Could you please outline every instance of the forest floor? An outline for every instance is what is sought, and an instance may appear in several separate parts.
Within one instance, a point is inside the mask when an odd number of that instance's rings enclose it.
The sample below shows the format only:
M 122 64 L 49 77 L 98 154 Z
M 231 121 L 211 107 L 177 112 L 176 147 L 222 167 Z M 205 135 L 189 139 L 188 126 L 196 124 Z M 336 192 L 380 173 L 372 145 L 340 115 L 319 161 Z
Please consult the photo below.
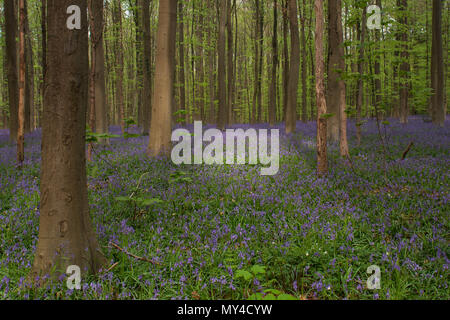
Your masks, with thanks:
M 40 130 L 26 136 L 26 162 L 21 172 L 15 168 L 15 147 L 8 143 L 8 131 L 0 131 L 0 299 L 245 299 L 249 298 L 346 299 L 449 299 L 449 213 L 450 123 L 440 129 L 416 116 L 406 126 L 393 120 L 385 127 L 388 140 L 386 179 L 382 148 L 375 121 L 364 123 L 361 147 L 356 146 L 354 123 L 349 125 L 349 140 L 353 166 L 338 158 L 338 146 L 329 147 L 330 175 L 321 179 L 316 176 L 315 123 L 298 123 L 296 134 L 289 136 L 281 134 L 280 172 L 274 176 L 260 176 L 259 165 L 209 166 L 176 166 L 168 159 L 149 159 L 145 154 L 148 137 L 111 139 L 110 146 L 95 146 L 94 162 L 88 163 L 89 198 L 91 213 L 103 251 L 108 260 L 105 272 L 82 280 L 82 289 L 75 292 L 66 288 L 64 279 L 42 288 L 31 288 L 24 284 L 32 263 L 37 241 L 39 214 Z M 381 273 L 381 289 L 369 290 L 366 285 L 368 277 L 367 268 L 372 265 L 379 265 Z M 404 161 L 400 158 L 410 142 L 415 142 Z

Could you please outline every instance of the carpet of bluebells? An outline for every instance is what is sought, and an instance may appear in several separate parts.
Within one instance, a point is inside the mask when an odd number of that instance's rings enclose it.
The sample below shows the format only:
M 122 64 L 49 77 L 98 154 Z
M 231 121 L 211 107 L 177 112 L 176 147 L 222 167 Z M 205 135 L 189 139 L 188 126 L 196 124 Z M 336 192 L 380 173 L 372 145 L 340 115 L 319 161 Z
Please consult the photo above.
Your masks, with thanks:
M 414 116 L 406 126 L 394 120 L 381 126 L 381 135 L 387 139 L 385 153 L 375 121 L 369 121 L 363 125 L 363 138 L 360 146 L 356 145 L 355 124 L 349 124 L 350 163 L 340 159 L 337 145 L 329 145 L 330 176 L 319 179 L 316 174 L 315 123 L 298 123 L 296 133 L 287 137 L 281 125 L 280 170 L 276 176 L 260 176 L 260 165 L 176 166 L 167 158 L 151 159 L 145 155 L 148 137 L 114 138 L 105 146 L 95 145 L 93 162 L 88 163 L 88 185 L 91 214 L 98 238 L 108 263 L 100 274 L 82 279 L 82 290 L 67 290 L 64 277 L 47 283 L 46 287 L 34 288 L 26 280 L 32 263 L 37 241 L 39 214 L 40 130 L 26 136 L 26 160 L 22 172 L 15 168 L 15 146 L 10 144 L 7 130 L 0 131 L 0 299 L 247 299 L 257 293 L 271 292 L 288 294 L 299 299 L 449 299 L 449 214 L 450 122 L 441 129 Z M 367 267 L 378 265 L 381 271 L 381 290 L 367 289 Z M 415 143 L 403 161 L 402 154 L 411 141 Z M 123 201 L 125 197 L 150 201 Z M 111 131 L 119 135 L 120 129 L 115 127 Z M 256 124 L 255 129 L 268 127 Z M 119 251 L 112 243 L 123 249 Z

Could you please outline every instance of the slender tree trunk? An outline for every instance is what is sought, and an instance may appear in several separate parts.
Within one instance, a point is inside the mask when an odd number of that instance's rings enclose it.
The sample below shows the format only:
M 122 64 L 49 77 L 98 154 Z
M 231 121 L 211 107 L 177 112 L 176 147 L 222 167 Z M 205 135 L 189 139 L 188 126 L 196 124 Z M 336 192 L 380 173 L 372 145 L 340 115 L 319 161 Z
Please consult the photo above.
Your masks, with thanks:
M 289 74 L 288 91 L 287 109 L 286 116 L 286 133 L 289 134 L 294 132 L 296 127 L 297 113 L 297 96 L 299 77 L 300 55 L 299 34 L 298 21 L 297 8 L 297 4 L 296 0 L 289 0 L 289 16 L 291 35 L 291 53 L 290 60 L 291 62 Z
M 83 274 L 97 272 L 105 262 L 96 238 L 89 214 L 86 174 L 85 143 L 86 113 L 88 98 L 88 33 L 86 0 L 59 0 L 47 2 L 48 22 L 48 66 L 46 78 L 47 82 L 44 107 L 42 139 L 42 154 L 39 235 L 33 267 L 30 276 L 33 281 L 37 275 L 42 276 L 55 270 L 54 278 L 64 273 L 69 265 L 78 265 Z M 67 8 L 71 5 L 77 5 L 81 10 L 81 29 L 70 30 L 66 28 Z
M 283 70 L 283 105 L 282 112 L 283 116 L 282 121 L 286 121 L 287 104 L 288 94 L 289 72 L 289 58 L 288 37 L 287 39 L 288 31 L 288 0 L 283 0 L 283 57 L 284 61 Z
M 219 81 L 218 90 L 219 105 L 218 122 L 218 128 L 223 131 L 227 125 L 227 103 L 226 80 L 226 63 L 225 59 L 226 43 L 225 44 L 226 38 L 225 34 L 226 30 L 227 10 L 227 0 L 219 0 L 220 5 L 219 10 L 220 17 L 219 22 L 218 52 L 218 83 Z
M 18 80 L 17 61 L 17 48 L 16 44 L 17 30 L 17 23 L 15 1 L 10 0 L 8 1 L 4 1 L 5 21 L 6 54 L 8 69 L 8 88 L 9 102 L 10 122 L 9 126 L 10 132 L 10 142 L 17 142 L 18 126 L 18 114 L 19 92 Z
M 19 0 L 19 94 L 18 117 L 17 147 L 17 160 L 20 165 L 24 160 L 24 142 L 25 120 L 25 81 L 26 71 L 25 48 L 25 0 Z
M 179 75 L 179 98 L 180 110 L 185 110 L 185 122 L 188 122 L 188 110 L 186 102 L 186 91 L 185 68 L 185 57 L 184 50 L 185 46 L 184 39 L 184 10 L 183 1 L 178 1 L 178 35 L 179 65 L 180 63 L 178 77 Z
M 94 78 L 94 95 L 95 101 L 94 110 L 95 122 L 93 128 L 96 133 L 103 134 L 108 132 L 106 97 L 105 68 L 105 55 L 103 42 L 104 26 L 104 17 L 103 10 L 104 12 L 103 0 L 92 0 L 91 9 L 92 7 L 92 17 L 93 21 L 92 28 L 94 32 L 91 31 L 91 39 L 93 39 L 93 47 L 95 60 Z M 108 139 L 100 139 L 99 142 L 104 143 L 108 143 Z
M 446 115 L 446 109 L 444 99 L 444 87 L 445 83 L 444 78 L 444 65 L 443 52 L 442 29 L 442 1 L 438 0 L 433 0 L 433 9 L 432 32 L 432 51 L 431 74 L 431 78 L 433 93 L 431 100 L 432 117 L 433 123 L 440 126 L 444 126 Z
M 24 22 L 25 44 L 25 99 L 24 132 L 26 133 L 31 132 L 34 128 L 33 116 L 34 106 L 34 75 L 33 52 L 29 24 L 27 4 L 26 0 L 24 2 Z
M 149 133 L 149 129 L 151 122 L 151 117 L 152 113 L 151 109 L 152 101 L 151 78 L 151 70 L 152 54 L 151 47 L 150 12 L 149 10 L 150 0 L 141 0 L 142 16 L 142 21 L 143 35 L 142 35 L 144 47 L 143 64 L 143 90 L 142 94 L 143 98 L 142 104 L 143 112 L 143 134 L 146 135 Z
M 322 176 L 326 175 L 328 171 L 327 150 L 327 121 L 324 116 L 327 112 L 327 108 L 324 84 L 324 58 L 323 54 L 324 50 L 323 45 L 324 20 L 323 9 L 323 0 L 315 0 L 316 23 L 315 32 L 315 43 L 316 51 L 315 55 L 316 65 L 316 90 L 318 115 L 317 118 L 317 162 L 318 160 L 317 169 L 318 175 Z
M 307 109 L 307 62 L 306 39 L 305 29 L 306 17 L 306 0 L 303 0 L 303 5 L 301 21 L 301 35 L 302 57 L 302 76 L 301 74 L 302 82 L 302 114 L 301 118 L 304 123 L 306 123 L 308 118 Z
M 273 24 L 272 47 L 272 60 L 271 79 L 269 95 L 269 122 L 270 126 L 274 126 L 276 121 L 277 99 L 276 101 L 277 91 L 277 79 L 278 57 L 278 32 L 277 34 L 278 26 L 278 4 L 277 0 L 274 0 L 273 5 L 273 14 L 274 20 Z
M 409 61 L 408 42 L 408 31 L 405 30 L 401 32 L 400 38 L 402 42 L 402 49 L 401 54 L 400 77 L 401 81 L 399 85 L 400 86 L 400 90 L 399 94 L 400 98 L 399 104 L 400 104 L 400 123 L 408 123 L 409 109 L 408 101 L 409 93 L 409 78 L 408 74 L 410 69 Z M 407 0 L 400 0 L 400 4 L 399 9 L 401 18 L 402 28 L 408 29 L 408 22 L 407 11 L 408 9 L 407 4 Z
M 227 107 L 228 113 L 228 124 L 232 123 L 234 105 L 234 86 L 233 53 L 233 43 L 232 20 L 232 5 L 231 0 L 227 0 L 227 41 L 228 45 L 227 50 L 227 61 L 228 69 L 227 67 L 228 76 L 227 74 L 228 82 L 228 109 Z
M 166 0 L 160 1 L 159 8 L 159 17 L 156 49 L 157 47 L 155 63 L 156 67 L 154 81 L 154 89 L 152 113 L 152 121 L 150 129 L 150 139 L 148 149 L 148 155 L 154 157 L 164 154 L 165 155 L 170 154 L 171 148 L 172 120 L 172 114 L 174 99 L 175 52 L 177 21 L 177 0 Z
M 42 67 L 42 80 L 40 89 L 41 97 L 41 104 L 43 109 L 44 92 L 45 86 L 45 78 L 47 66 L 46 67 L 47 53 L 47 11 L 46 13 L 47 7 L 47 0 L 41 0 L 41 28 L 42 36 L 41 40 L 42 52 L 42 61 L 41 59 Z M 41 113 L 38 108 L 37 125 L 41 127 Z
M 343 53 L 340 49 L 342 48 L 342 33 L 338 31 L 339 26 L 342 32 L 341 10 L 341 0 L 337 0 L 333 1 L 328 1 L 328 69 L 327 94 L 327 111 L 330 115 L 327 122 L 327 140 L 334 143 L 339 142 L 339 133 L 340 117 L 341 99 L 339 98 L 341 90 L 341 72 L 344 72 L 343 65 Z
M 116 60 L 116 104 L 117 120 L 120 125 L 123 133 L 124 131 L 124 108 L 123 85 L 123 48 L 122 15 L 122 5 L 120 0 L 116 0 L 114 4 L 113 22 L 116 31 L 115 34 L 116 48 L 115 52 Z
M 362 118 L 361 120 L 362 107 L 364 99 L 364 88 L 363 84 L 364 66 L 364 48 L 366 29 L 366 8 L 364 7 L 362 16 L 362 20 L 359 22 L 358 33 L 358 38 L 360 43 L 358 63 L 358 71 L 359 75 L 357 84 L 356 115 L 356 132 L 357 144 L 360 145 L 361 141 L 361 134 Z

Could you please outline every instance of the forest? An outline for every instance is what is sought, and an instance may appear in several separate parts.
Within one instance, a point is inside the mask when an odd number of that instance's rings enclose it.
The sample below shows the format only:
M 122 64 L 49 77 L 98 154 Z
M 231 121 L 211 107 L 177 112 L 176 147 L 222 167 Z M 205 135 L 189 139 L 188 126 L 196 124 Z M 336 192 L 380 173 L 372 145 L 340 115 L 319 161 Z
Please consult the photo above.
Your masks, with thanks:
M 450 123 L 446 118 L 450 93 L 449 57 L 450 1 L 441 0 L 0 0 L 0 300 L 449 300 L 450 221 L 449 216 Z

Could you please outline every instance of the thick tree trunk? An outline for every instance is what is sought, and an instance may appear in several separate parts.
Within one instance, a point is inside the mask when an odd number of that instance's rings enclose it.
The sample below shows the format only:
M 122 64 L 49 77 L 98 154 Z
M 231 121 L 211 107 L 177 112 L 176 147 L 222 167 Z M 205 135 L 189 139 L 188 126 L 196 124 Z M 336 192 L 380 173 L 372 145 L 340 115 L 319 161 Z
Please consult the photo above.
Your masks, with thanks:
M 83 273 L 96 273 L 106 261 L 100 251 L 90 219 L 88 201 L 85 156 L 85 137 L 89 63 L 88 62 L 88 33 L 86 1 L 78 0 L 59 0 L 47 2 L 48 22 L 48 63 L 43 120 L 42 145 L 41 194 L 39 232 L 39 237 L 33 266 L 30 276 L 33 281 L 37 275 L 43 276 L 55 269 L 55 277 L 65 273 L 69 265 L 78 265 Z M 67 8 L 73 4 L 81 8 L 81 30 L 66 28 Z
M 291 53 L 290 60 L 291 62 L 289 74 L 288 91 L 287 107 L 286 116 L 286 132 L 287 134 L 295 132 L 297 117 L 297 96 L 299 77 L 300 55 L 299 34 L 298 21 L 297 8 L 297 4 L 296 0 L 289 0 L 289 16 L 291 35 Z
M 443 52 L 442 29 L 442 1 L 438 0 L 433 0 L 433 9 L 432 32 L 432 51 L 431 74 L 431 78 L 433 93 L 431 100 L 432 119 L 435 124 L 440 126 L 444 126 L 446 115 L 446 109 L 444 99 L 444 87 L 445 83 L 444 78 L 444 65 Z
M 157 37 L 156 66 L 154 81 L 154 87 L 152 113 L 152 120 L 150 130 L 150 139 L 148 149 L 148 154 L 155 157 L 163 154 L 167 155 L 170 154 L 171 148 L 172 120 L 172 114 L 174 98 L 175 52 L 177 20 L 177 0 L 166 0 L 160 1 L 159 8 L 159 17 Z
M 324 23 L 323 14 L 323 0 L 315 0 L 316 23 L 315 30 L 315 43 L 316 51 L 315 55 L 316 67 L 316 90 L 318 115 L 317 118 L 317 164 L 317 171 L 319 176 L 323 176 L 327 174 L 328 170 L 327 151 L 327 121 L 324 116 L 327 112 L 327 108 L 324 83 L 324 60 L 323 51 L 324 53 L 323 42 Z
M 18 81 L 17 58 L 17 48 L 16 44 L 17 30 L 17 23 L 15 1 L 10 0 L 8 1 L 4 1 L 5 23 L 6 54 L 8 69 L 8 87 L 9 103 L 10 121 L 9 125 L 10 133 L 10 142 L 17 142 L 18 124 L 18 114 L 19 92 Z

